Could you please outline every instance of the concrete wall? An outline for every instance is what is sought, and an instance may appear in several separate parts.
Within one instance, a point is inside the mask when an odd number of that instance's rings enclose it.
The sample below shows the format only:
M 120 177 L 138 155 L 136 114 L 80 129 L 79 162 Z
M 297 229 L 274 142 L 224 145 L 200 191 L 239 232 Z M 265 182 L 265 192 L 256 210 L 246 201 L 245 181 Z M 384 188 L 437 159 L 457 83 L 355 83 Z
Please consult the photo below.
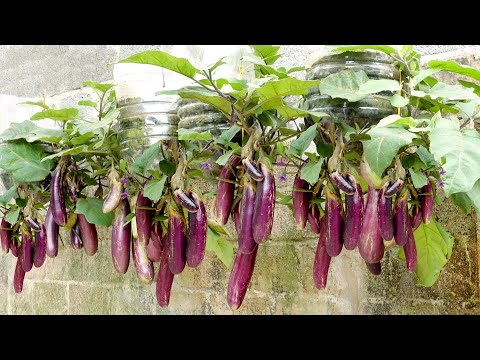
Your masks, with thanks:
M 317 238 L 310 230 L 296 231 L 290 210 L 283 205 L 277 205 L 272 238 L 260 248 L 251 285 L 239 314 L 443 314 L 480 314 L 479 250 L 480 242 L 477 238 L 477 219 L 475 215 L 465 216 L 448 202 L 436 210 L 437 219 L 456 240 L 452 257 L 438 283 L 429 289 L 415 286 L 415 276 L 406 271 L 403 261 L 398 260 L 394 249 L 389 249 L 382 263 L 384 271 L 380 277 L 370 275 L 357 251 L 344 252 L 332 261 L 327 289 L 320 292 L 314 288 L 312 270 Z M 90 258 L 82 251 L 73 251 L 69 245 L 61 248 L 57 259 L 47 259 L 45 266 L 27 273 L 22 294 L 15 295 L 12 284 L 15 259 L 9 254 L 0 256 L 0 313 L 13 314 L 232 314 L 226 303 L 226 293 L 229 271 L 213 254 L 207 252 L 205 260 L 198 269 L 187 269 L 175 278 L 169 309 L 160 309 L 155 300 L 155 285 L 140 285 L 132 265 L 126 275 L 115 274 L 110 255 L 110 229 L 103 229 L 98 253 Z M 46 95 L 53 101 L 70 103 L 86 97 L 87 92 L 79 87 L 84 80 L 111 80 L 113 69 L 106 64 L 145 49 L 165 47 L 157 46 L 0 46 L 0 93 L 22 97 L 37 98 Z M 478 48 L 457 46 L 430 47 L 420 46 L 419 51 L 445 57 L 450 55 L 479 67 Z M 11 96 L 1 97 L 0 123 L 4 128 L 8 121 L 27 119 L 29 109 L 17 110 L 12 106 L 20 100 Z M 300 46 L 283 46 L 286 57 L 282 60 L 286 66 L 302 65 L 305 58 L 304 48 Z M 287 183 L 277 183 L 279 192 L 290 193 L 293 179 L 291 175 Z M 229 232 L 235 233 L 230 223 Z

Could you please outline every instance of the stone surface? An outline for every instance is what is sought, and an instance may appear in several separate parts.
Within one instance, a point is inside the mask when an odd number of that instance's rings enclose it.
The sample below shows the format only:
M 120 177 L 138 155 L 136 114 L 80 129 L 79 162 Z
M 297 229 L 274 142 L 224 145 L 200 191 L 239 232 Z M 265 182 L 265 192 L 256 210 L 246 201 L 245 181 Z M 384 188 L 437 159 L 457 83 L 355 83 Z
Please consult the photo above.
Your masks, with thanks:
M 68 286 L 68 314 L 85 314 L 100 315 L 112 313 L 111 301 L 112 295 L 112 289 L 108 287 L 99 285 L 75 284 L 70 283 Z
M 32 297 L 33 313 L 40 315 L 48 315 L 57 314 L 62 315 L 67 314 L 68 306 L 67 293 L 67 289 L 63 283 L 36 282 L 33 284 Z

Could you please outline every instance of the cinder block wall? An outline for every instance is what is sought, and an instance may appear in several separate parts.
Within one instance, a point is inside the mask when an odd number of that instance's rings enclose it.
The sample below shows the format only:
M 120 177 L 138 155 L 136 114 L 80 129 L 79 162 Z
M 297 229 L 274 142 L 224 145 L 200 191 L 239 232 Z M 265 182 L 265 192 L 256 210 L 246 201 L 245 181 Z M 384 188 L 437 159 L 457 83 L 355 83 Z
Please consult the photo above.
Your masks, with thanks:
M 358 252 L 344 252 L 332 261 L 327 289 L 321 292 L 315 289 L 312 277 L 313 262 L 317 238 L 310 230 L 296 231 L 290 209 L 277 204 L 272 238 L 260 248 L 251 285 L 239 314 L 480 314 L 479 280 L 480 242 L 477 237 L 477 219 L 475 215 L 465 216 L 448 202 L 436 210 L 437 219 L 455 239 L 453 255 L 437 284 L 430 288 L 416 287 L 414 275 L 406 272 L 404 263 L 390 249 L 382 262 L 383 272 L 380 277 L 370 276 Z M 132 263 L 126 275 L 118 275 L 113 268 L 110 252 L 110 229 L 101 229 L 99 252 L 90 258 L 82 251 L 72 250 L 70 246 L 61 247 L 57 259 L 47 259 L 45 266 L 27 273 L 22 294 L 14 294 L 12 282 L 15 262 L 11 254 L 0 256 L 0 313 L 5 314 L 233 314 L 225 302 L 229 271 L 213 254 L 207 252 L 205 259 L 198 269 L 187 269 L 175 278 L 169 309 L 160 309 L 155 300 L 155 284 L 144 286 L 138 281 Z M 46 96 L 57 102 L 75 103 L 89 94 L 80 86 L 86 80 L 107 81 L 112 79 L 112 62 L 146 49 L 166 49 L 162 45 L 140 46 L 97 45 L 87 46 L 0 46 L 0 130 L 5 129 L 10 121 L 23 121 L 34 110 L 15 106 L 21 98 L 38 98 Z M 432 57 L 451 57 L 480 68 L 480 51 L 477 46 L 419 46 L 418 50 Z M 305 55 L 304 46 L 283 46 L 284 66 L 303 66 Z M 290 193 L 293 179 L 285 183 L 277 183 L 278 191 Z M 230 224 L 228 230 L 235 234 Z

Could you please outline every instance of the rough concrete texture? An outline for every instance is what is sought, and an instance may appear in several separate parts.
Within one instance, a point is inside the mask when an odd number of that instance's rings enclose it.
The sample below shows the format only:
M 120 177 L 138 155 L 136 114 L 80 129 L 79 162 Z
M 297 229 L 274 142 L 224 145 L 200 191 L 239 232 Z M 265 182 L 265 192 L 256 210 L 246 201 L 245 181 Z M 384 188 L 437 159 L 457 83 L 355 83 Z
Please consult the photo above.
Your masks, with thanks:
M 183 273 L 175 277 L 169 307 L 165 309 L 158 306 L 155 295 L 155 284 L 144 285 L 139 282 L 132 263 L 125 275 L 117 274 L 113 268 L 110 251 L 110 229 L 99 229 L 100 244 L 98 253 L 91 258 L 81 250 L 74 250 L 69 246 L 61 247 L 58 258 L 48 259 L 42 269 L 35 268 L 26 275 L 23 292 L 16 295 L 13 290 L 13 273 L 16 259 L 10 254 L 0 254 L 0 314 L 268 314 L 480 314 L 479 274 L 480 246 L 475 215 L 465 216 L 449 202 L 436 208 L 436 218 L 455 239 L 453 254 L 437 284 L 429 288 L 416 287 L 415 275 L 406 271 L 404 262 L 398 259 L 395 250 L 389 250 L 382 261 L 383 273 L 377 278 L 368 272 L 358 251 L 343 251 L 339 257 L 332 259 L 327 288 L 321 292 L 315 288 L 312 275 L 317 238 L 308 228 L 300 231 L 296 229 L 290 209 L 282 205 L 276 206 L 272 238 L 260 248 L 255 269 L 247 295 L 241 308 L 233 312 L 228 306 L 226 299 L 229 271 L 214 254 L 207 252 L 203 263 L 196 269 L 186 268 Z M 298 46 L 283 46 L 282 51 L 287 57 L 281 65 L 287 66 L 299 66 L 304 58 L 303 48 Z M 73 103 L 92 94 L 83 89 L 60 94 L 50 99 L 57 103 Z M 284 194 L 290 193 L 294 174 L 287 174 L 287 183 L 277 181 L 278 191 Z M 124 57 L 147 48 L 127 46 L 114 51 Z M 474 57 L 467 56 L 462 62 L 480 66 Z M 231 234 L 236 234 L 233 226 L 230 222 L 226 228 Z M 207 184 L 199 184 L 203 190 L 213 189 Z M 22 91 L 21 82 L 17 87 L 11 86 Z M 105 59 L 102 66 L 111 60 Z M 82 76 L 78 84 L 86 79 Z

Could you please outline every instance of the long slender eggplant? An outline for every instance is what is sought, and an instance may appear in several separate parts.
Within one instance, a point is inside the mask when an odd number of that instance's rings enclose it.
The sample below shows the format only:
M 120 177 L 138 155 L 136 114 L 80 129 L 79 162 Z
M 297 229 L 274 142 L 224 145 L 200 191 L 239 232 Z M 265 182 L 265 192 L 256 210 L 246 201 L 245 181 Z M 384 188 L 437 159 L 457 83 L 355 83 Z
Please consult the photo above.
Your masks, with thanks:
M 238 309 L 242 304 L 248 288 L 254 269 L 258 249 L 258 245 L 255 243 L 254 249 L 248 254 L 242 253 L 241 251 L 237 251 L 232 270 L 230 274 L 227 295 L 227 304 L 234 310 Z
M 242 162 L 246 172 L 252 177 L 252 179 L 258 182 L 262 182 L 264 179 L 264 175 L 250 159 L 246 158 L 242 160 Z
M 241 201 L 242 200 L 238 201 L 233 210 L 233 216 L 235 227 L 237 234 L 239 234 L 240 228 L 240 215 Z
M 183 214 L 175 209 L 171 206 L 169 206 L 168 215 L 168 232 L 169 236 L 168 241 L 169 242 L 168 249 L 170 271 L 175 274 L 180 274 L 184 270 L 186 262 L 186 246 L 187 240 L 185 222 Z
M 234 201 L 235 193 L 235 184 L 230 182 L 222 181 L 222 179 L 233 181 L 236 179 L 235 174 L 231 169 L 235 170 L 237 166 L 239 166 L 241 162 L 241 158 L 233 154 L 228 160 L 228 162 L 223 168 L 220 174 L 217 189 L 216 202 L 215 211 L 216 219 L 220 224 L 224 225 L 227 223 L 230 212 Z
M 131 222 L 125 225 L 125 219 L 130 213 L 130 206 L 127 199 L 122 199 L 120 206 L 116 207 L 114 220 L 112 228 L 111 247 L 111 251 L 114 268 L 118 273 L 125 274 L 128 270 L 130 259 L 130 245 L 132 237 L 131 226 Z
M 396 179 L 393 183 L 389 184 L 385 190 L 384 188 L 384 196 L 389 197 L 393 196 L 394 195 L 400 191 L 404 183 L 402 179 Z
M 259 168 L 264 177 L 262 182 L 257 183 L 256 195 L 253 218 L 253 237 L 256 243 L 261 244 L 268 240 L 272 231 L 274 216 L 276 189 L 274 176 L 271 170 L 264 163 L 260 162 L 259 164 Z
M 18 255 L 21 251 L 21 245 L 19 244 L 17 239 L 13 238 L 10 244 L 10 250 L 12 254 L 14 257 L 18 257 Z
M 428 182 L 422 189 L 423 194 L 420 198 L 422 217 L 424 224 L 428 224 L 431 220 L 433 213 L 434 203 L 434 199 L 433 188 L 431 182 Z
M 46 233 L 47 245 L 46 252 L 47 256 L 52 258 L 57 256 L 58 252 L 58 244 L 59 226 L 54 222 L 52 211 L 50 206 L 46 213 L 45 222 Z
M 343 177 L 337 169 L 336 171 L 331 174 L 330 175 L 332 181 L 338 188 L 344 192 L 349 195 L 353 195 L 356 191 L 355 186 L 355 184 L 350 183 L 344 176 Z
M 296 225 L 299 230 L 305 228 L 308 216 L 308 209 L 310 201 L 311 196 L 311 192 L 302 191 L 298 191 L 295 189 L 304 190 L 309 190 L 309 185 L 307 181 L 303 180 L 300 176 L 300 172 L 298 172 L 295 177 L 293 185 L 292 197 L 293 207 L 293 212 L 295 219 Z
M 376 263 L 370 263 L 366 262 L 367 269 L 374 275 L 377 276 L 381 274 L 381 264 L 380 262 Z
M 27 224 L 32 230 L 36 231 L 40 231 L 41 229 L 41 227 L 37 220 L 29 216 L 25 219 Z
M 421 211 L 420 206 L 419 204 L 415 204 L 413 207 L 412 212 L 412 229 L 415 230 L 420 226 L 422 219 L 422 215 Z
M 169 245 L 167 240 L 164 244 L 164 249 L 160 263 L 158 274 L 156 282 L 156 296 L 158 304 L 162 307 L 167 307 L 169 303 L 172 284 L 175 276 L 171 271 L 169 267 L 169 262 L 168 258 L 169 250 Z M 167 231 L 166 237 L 169 237 Z
M 342 250 L 343 242 L 343 234 L 342 229 L 343 225 L 342 212 L 342 202 L 340 197 L 328 187 L 325 189 L 326 197 L 325 214 L 326 222 L 325 226 L 326 228 L 326 250 L 329 255 L 333 257 L 338 256 Z
M 81 233 L 79 223 L 77 222 L 74 227 L 70 229 L 70 239 L 71 245 L 73 249 L 78 250 L 82 248 L 83 246 L 81 238 Z
M 257 244 L 253 237 L 253 216 L 256 196 L 255 192 L 254 185 L 247 181 L 245 181 L 245 185 L 243 189 L 242 199 L 241 203 L 240 212 L 240 223 L 238 237 L 239 252 L 246 254 L 251 253 L 255 248 Z
M 97 252 L 98 246 L 98 237 L 95 225 L 88 222 L 84 215 L 78 213 L 78 222 L 80 229 L 81 238 L 85 251 L 88 256 L 93 256 Z
M 138 195 L 135 211 L 136 224 L 138 235 L 139 240 L 147 246 L 151 235 L 152 219 L 152 210 L 144 209 L 144 207 L 152 208 L 153 206 L 151 200 L 143 195 L 143 190 Z
M 380 191 L 370 186 L 368 187 L 367 198 L 358 246 L 360 254 L 367 263 L 378 263 L 384 257 L 384 246 L 380 231 L 378 219 L 378 207 Z
M 174 190 L 174 195 L 179 204 L 189 212 L 196 212 L 199 210 L 197 206 L 189 195 L 185 193 L 185 191 L 179 188 L 179 189 Z
M 23 229 L 22 230 L 22 242 L 21 244 L 22 248 L 21 253 L 22 267 L 25 272 L 29 272 L 32 269 L 33 265 L 33 241 L 32 236 L 29 230 Z
M 16 264 L 14 275 L 14 289 L 17 294 L 22 292 L 24 279 L 25 275 L 25 271 L 23 270 L 21 257 L 18 257 Z
M 320 225 L 319 240 L 317 246 L 313 268 L 313 277 L 315 285 L 319 290 L 323 289 L 326 287 L 331 257 L 327 252 L 326 245 L 326 216 L 323 216 L 320 221 Z
M 307 215 L 308 221 L 310 224 L 311 230 L 316 234 L 320 234 L 320 211 L 318 205 L 314 203 L 312 203 Z
M 10 249 L 11 239 L 11 226 L 7 221 L 5 218 L 2 218 L 1 224 L 0 235 L 2 249 L 4 253 L 8 253 Z
M 193 200 L 200 210 L 195 213 L 188 213 L 188 231 L 186 249 L 186 257 L 188 266 L 194 268 L 198 266 L 204 258 L 207 232 L 207 219 L 205 207 L 203 201 L 200 200 L 196 194 L 192 192 L 190 195 Z
M 378 219 L 379 223 L 380 233 L 384 241 L 389 241 L 393 239 L 394 233 L 393 211 L 392 208 L 392 197 L 387 197 L 384 195 L 387 188 L 385 185 L 380 191 L 379 201 L 378 206 Z
M 41 225 L 41 229 L 39 232 L 35 233 L 35 242 L 33 262 L 35 267 L 39 268 L 43 265 L 46 259 L 46 248 L 47 244 L 46 235 L 46 229 L 44 224 Z
M 121 197 L 124 190 L 124 186 L 120 179 L 117 171 L 114 168 L 109 175 L 109 181 L 110 189 L 108 194 L 103 204 L 102 209 L 102 213 L 108 213 L 115 210 L 119 205 L 121 201 Z
M 149 258 L 152 262 L 160 262 L 162 255 L 162 234 L 161 225 L 159 222 L 155 222 L 152 227 L 150 240 L 147 246 L 147 254 Z
M 411 272 L 415 271 L 417 263 L 417 252 L 416 245 L 412 229 L 411 223 L 412 219 L 408 214 L 407 229 L 408 236 L 406 244 L 403 247 L 405 255 L 407 268 L 408 271 Z
M 52 176 L 51 181 L 51 189 L 50 206 L 55 223 L 59 226 L 65 225 L 67 221 L 67 214 L 64 200 L 63 195 L 63 166 L 59 165 L 55 170 Z
M 395 221 L 395 240 L 397 245 L 402 246 L 406 244 L 408 237 L 408 230 L 407 232 L 408 224 L 408 200 L 409 194 L 408 189 L 404 188 L 397 198 L 395 206 L 395 213 L 394 217 Z
M 362 186 L 358 183 L 356 183 L 356 190 L 355 194 L 351 195 L 345 195 L 345 216 L 343 238 L 344 243 L 344 247 L 348 250 L 353 250 L 357 245 L 359 241 L 362 227 L 364 212 L 364 204 Z
M 148 284 L 152 283 L 154 278 L 154 269 L 153 264 L 148 257 L 147 250 L 147 243 L 140 241 L 140 238 L 133 238 L 132 245 L 132 250 L 133 260 L 135 267 L 136 272 L 138 277 L 143 283 Z

